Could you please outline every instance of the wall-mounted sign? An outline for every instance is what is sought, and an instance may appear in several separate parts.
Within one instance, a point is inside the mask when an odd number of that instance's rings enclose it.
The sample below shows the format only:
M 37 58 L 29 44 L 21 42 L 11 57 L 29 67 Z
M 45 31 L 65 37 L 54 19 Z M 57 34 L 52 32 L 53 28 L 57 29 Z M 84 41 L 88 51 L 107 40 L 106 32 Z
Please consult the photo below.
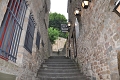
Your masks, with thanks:
M 61 31 L 64 32 L 68 32 L 68 28 L 67 24 L 61 24 Z

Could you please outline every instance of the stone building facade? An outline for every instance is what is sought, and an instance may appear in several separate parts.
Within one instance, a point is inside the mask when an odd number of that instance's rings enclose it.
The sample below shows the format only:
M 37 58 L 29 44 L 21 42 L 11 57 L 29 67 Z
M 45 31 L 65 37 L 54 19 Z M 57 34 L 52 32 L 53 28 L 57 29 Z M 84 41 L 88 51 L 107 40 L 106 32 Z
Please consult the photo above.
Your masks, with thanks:
M 69 37 L 71 41 L 72 41 L 72 39 L 71 37 L 74 31 L 75 26 L 76 28 L 75 23 L 76 19 L 77 19 L 79 26 L 79 33 L 76 33 L 80 36 L 78 37 L 73 37 L 76 38 L 77 50 L 77 56 L 75 59 L 79 64 L 81 71 L 82 72 L 92 80 L 119 80 L 120 66 L 120 25 L 120 18 L 117 14 L 113 12 L 113 10 L 115 6 L 115 0 L 91 0 L 91 3 L 90 1 L 88 9 L 86 9 L 82 8 L 81 3 L 82 0 L 68 0 L 68 8 L 69 20 L 72 23 L 70 32 Z M 77 18 L 74 14 L 74 10 L 77 8 L 81 9 L 81 16 L 77 16 Z M 72 44 L 74 42 L 70 43 Z M 70 44 L 69 42 L 68 44 Z
M 52 50 L 51 44 L 48 37 L 48 33 L 47 31 L 49 23 L 49 16 L 50 4 L 50 0 L 0 0 L 0 25 L 1 23 L 0 30 L 0 80 L 37 80 L 37 72 L 40 67 L 42 62 L 49 57 Z

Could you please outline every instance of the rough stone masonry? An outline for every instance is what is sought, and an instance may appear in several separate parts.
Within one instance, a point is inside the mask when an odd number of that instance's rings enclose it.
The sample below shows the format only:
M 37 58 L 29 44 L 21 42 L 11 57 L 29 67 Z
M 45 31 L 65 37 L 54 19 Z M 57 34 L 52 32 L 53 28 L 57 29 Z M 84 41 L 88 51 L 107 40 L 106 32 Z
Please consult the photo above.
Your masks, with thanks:
M 36 79 L 37 72 L 41 64 L 44 60 L 44 59 L 48 58 L 50 54 L 52 49 L 51 47 L 51 43 L 49 42 L 47 30 L 49 22 L 49 16 L 50 4 L 50 0 L 24 0 L 27 1 L 28 6 L 26 12 L 24 21 L 23 25 L 23 29 L 22 31 L 17 54 L 17 58 L 16 63 L 15 63 L 11 61 L 10 60 L 6 61 L 0 58 L 0 76 L 2 75 L 6 75 L 2 79 L 6 80 L 7 76 L 9 79 L 10 80 L 14 78 L 14 80 L 36 80 L 37 78 Z M 28 22 L 30 13 L 32 13 L 33 16 L 36 24 L 38 24 L 35 27 L 34 36 L 33 40 L 32 53 L 29 53 L 24 47 L 25 37 L 27 29 Z M 9 0 L 0 0 L 0 24 L 1 24 L 6 11 Z M 37 32 L 40 32 L 40 48 L 38 49 L 36 45 L 36 42 Z M 42 46 L 42 42 L 43 40 L 43 44 Z M 2 74 L 3 73 L 5 74 Z M 10 75 L 7 75 L 8 74 Z M 1 77 L 0 79 L 1 80 Z
M 80 32 L 79 37 L 77 40 L 77 49 L 78 54 L 77 59 L 80 66 L 81 72 L 82 72 L 92 80 L 119 80 L 120 64 L 120 18 L 117 14 L 113 12 L 115 0 L 91 0 L 88 9 L 83 9 L 81 6 L 81 1 L 79 0 L 74 0 L 76 1 L 70 0 L 68 0 L 68 10 L 69 18 L 73 23 L 74 24 L 76 16 L 74 16 L 74 12 L 75 8 L 79 6 L 79 7 L 81 10 L 81 16 L 77 18 L 79 22 L 80 26 Z

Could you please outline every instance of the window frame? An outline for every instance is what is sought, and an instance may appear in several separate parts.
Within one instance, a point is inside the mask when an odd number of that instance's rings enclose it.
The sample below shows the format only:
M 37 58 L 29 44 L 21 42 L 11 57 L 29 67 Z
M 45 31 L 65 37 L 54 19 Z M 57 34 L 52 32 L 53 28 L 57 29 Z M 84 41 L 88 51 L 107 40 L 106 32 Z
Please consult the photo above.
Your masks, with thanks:
M 34 37 L 35 27 L 36 26 L 35 23 L 32 13 L 30 13 L 28 22 L 26 34 L 25 38 L 24 47 L 26 50 L 32 54 L 32 49 Z M 31 31 L 32 31 L 32 32 L 31 33 Z
M 0 58 L 1 58 L 7 61 L 10 60 L 14 62 L 16 62 L 17 57 L 17 53 L 18 49 L 21 36 L 22 30 L 23 25 L 24 21 L 27 8 L 27 5 L 25 0 L 9 0 L 5 14 L 3 20 L 1 24 L 0 33 Z
M 36 45 L 39 51 L 40 47 L 40 38 L 41 40 L 40 32 L 37 32 L 36 44 Z

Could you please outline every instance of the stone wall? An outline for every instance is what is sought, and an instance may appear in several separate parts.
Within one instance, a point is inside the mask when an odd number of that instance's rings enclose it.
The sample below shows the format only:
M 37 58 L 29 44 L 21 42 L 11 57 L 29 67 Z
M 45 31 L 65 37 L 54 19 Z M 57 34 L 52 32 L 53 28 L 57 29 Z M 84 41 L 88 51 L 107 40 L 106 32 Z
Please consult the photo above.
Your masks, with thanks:
M 77 59 L 80 66 L 81 72 L 82 72 L 87 76 L 91 78 L 91 80 L 119 80 L 119 75 L 118 64 L 119 60 L 120 42 L 120 22 L 120 17 L 116 14 L 113 11 L 112 13 L 114 6 L 114 0 L 93 0 L 91 1 L 89 6 L 88 9 L 83 9 L 80 5 L 81 11 L 81 16 L 79 17 L 77 17 L 79 21 L 80 27 L 80 34 L 78 39 L 77 42 L 78 49 L 77 49 L 78 54 Z M 75 18 L 74 14 L 70 14 L 73 13 L 73 12 L 71 8 L 69 8 L 72 4 L 73 11 L 74 10 L 76 5 L 73 4 L 77 3 L 79 4 L 82 2 L 80 1 L 74 1 L 72 0 L 72 3 L 69 3 L 68 10 L 69 16 L 73 16 L 71 17 L 69 17 L 73 22 L 74 25 Z
M 28 0 L 27 4 L 29 4 L 27 9 L 24 22 L 23 27 L 23 28 L 20 41 L 17 55 L 17 59 L 16 63 L 14 63 L 11 61 L 5 61 L 1 59 L 0 60 L 0 72 L 12 75 L 15 75 L 16 76 L 16 80 L 36 80 L 37 74 L 37 72 L 40 67 L 42 62 L 44 62 L 44 58 L 45 59 L 49 57 L 51 52 L 52 52 L 51 44 L 48 38 L 48 34 L 47 31 L 49 23 L 48 20 L 49 22 L 49 16 L 50 4 L 50 0 Z M 24 48 L 24 44 L 26 33 L 30 12 L 32 13 L 35 21 L 37 25 L 35 27 L 34 37 L 33 42 L 32 53 L 30 53 Z M 40 39 L 40 48 L 38 51 L 36 44 L 37 31 L 41 32 L 40 33 L 41 38 Z M 3 5 L 6 6 L 7 6 L 9 0 L 0 0 L 0 6 L 1 6 L 2 3 L 7 2 Z M 0 13 L 1 14 L 3 14 L 0 17 L 0 23 L 3 18 L 3 16 L 5 12 L 4 13 L 1 11 L 2 13 Z M 44 46 L 42 46 L 42 41 L 43 39 Z M 0 7 L 0 10 L 3 8 L 1 7 Z
M 57 41 L 56 39 L 55 42 L 52 46 L 52 51 L 57 52 L 59 51 L 57 50 L 62 51 L 66 42 L 66 39 L 61 37 L 58 37 Z
M 0 12 L 1 10 L 0 15 L 0 25 L 1 23 L 2 21 L 7 8 L 7 5 L 5 4 L 7 4 L 9 0 L 0 0 Z M 1 27 L 2 26 L 0 26 L 0 27 Z

